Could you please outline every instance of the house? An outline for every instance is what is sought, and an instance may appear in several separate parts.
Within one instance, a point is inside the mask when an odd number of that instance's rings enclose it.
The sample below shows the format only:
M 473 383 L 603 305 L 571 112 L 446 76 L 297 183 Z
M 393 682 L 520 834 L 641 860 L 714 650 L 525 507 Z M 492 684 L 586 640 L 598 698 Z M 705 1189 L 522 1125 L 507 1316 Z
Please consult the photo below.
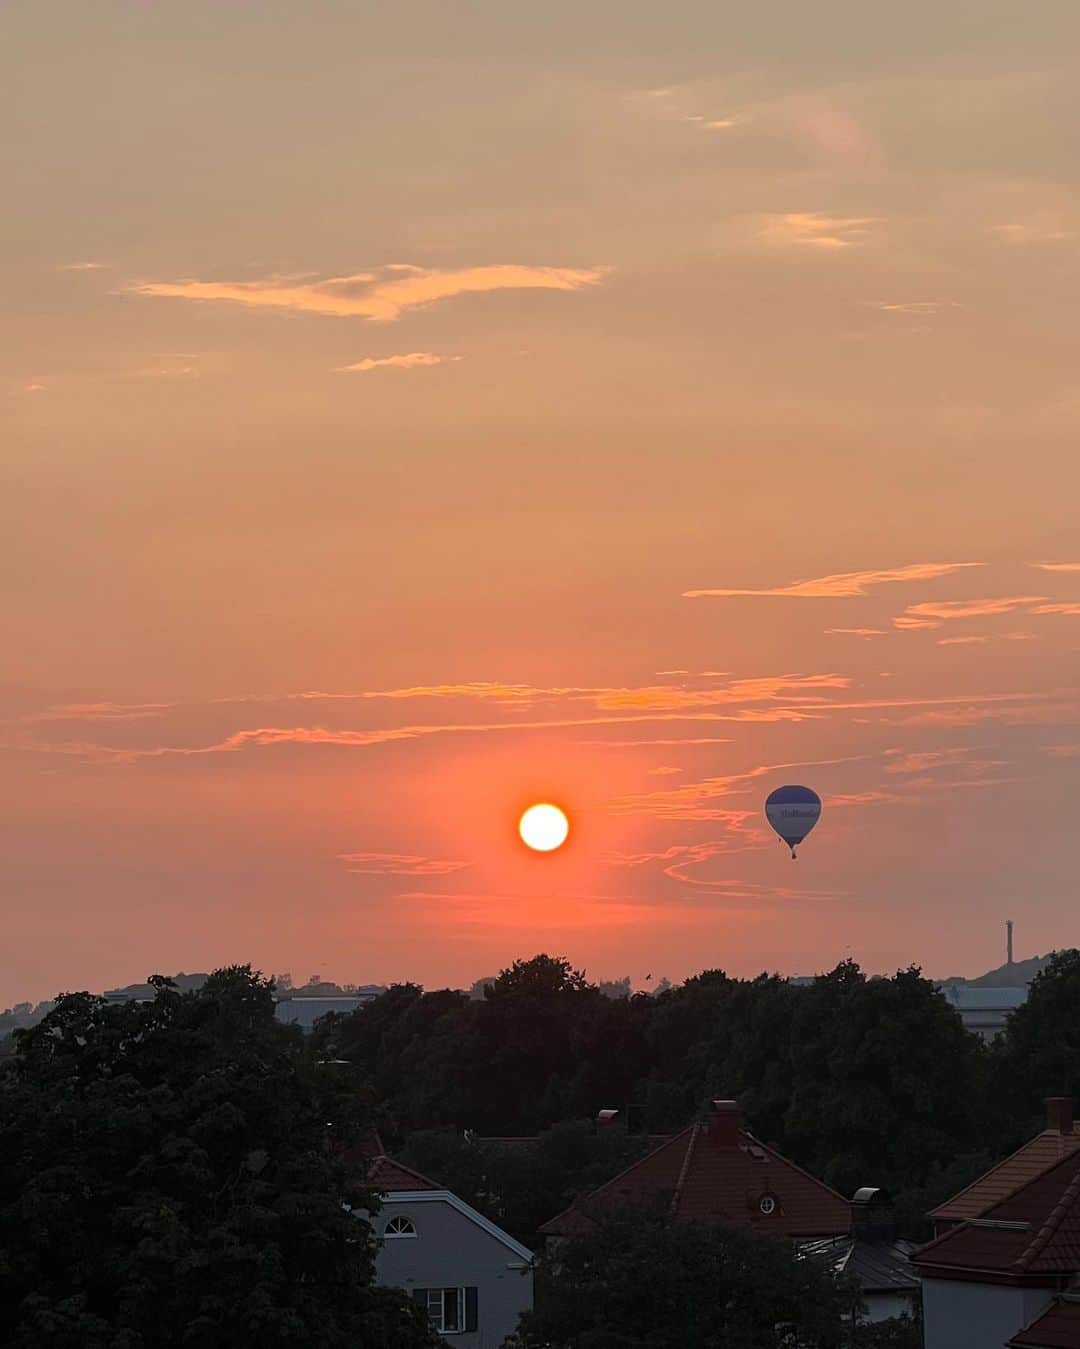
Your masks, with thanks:
M 861 1290 L 863 1307 L 857 1318 L 861 1323 L 874 1323 L 905 1315 L 914 1316 L 919 1298 L 919 1280 L 909 1260 L 916 1244 L 897 1238 L 891 1205 L 883 1191 L 873 1187 L 863 1187 L 852 1198 L 853 1223 L 850 1232 L 845 1235 L 800 1241 L 801 1249 L 822 1259 L 838 1273 L 855 1277 Z
M 375 1273 L 379 1284 L 402 1288 L 424 1309 L 447 1343 L 462 1349 L 496 1349 L 516 1329 L 520 1315 L 533 1306 L 533 1253 L 451 1192 L 386 1155 L 374 1134 L 376 1152 L 368 1141 L 367 1180 L 380 1194 L 382 1206 L 372 1222 L 379 1244 Z
M 626 1204 L 664 1198 L 675 1217 L 744 1226 L 758 1232 L 791 1238 L 834 1237 L 848 1234 L 852 1223 L 852 1207 L 842 1196 L 740 1128 L 738 1107 L 734 1101 L 713 1101 L 707 1120 L 693 1124 L 658 1145 L 642 1159 L 544 1224 L 539 1231 L 548 1238 L 563 1238 L 586 1232 L 593 1226 L 593 1216 Z
M 922 1278 L 925 1349 L 1002 1349 L 1009 1344 L 1040 1344 L 1030 1338 L 1041 1322 L 1072 1320 L 1072 1303 L 1061 1303 L 1080 1270 L 1080 1149 L 1062 1144 L 1060 1158 L 976 1215 L 954 1223 L 914 1254 L 914 1263 Z M 1044 1340 L 1057 1347 L 1080 1344 L 1076 1339 Z M 1001 1166 L 990 1173 L 1000 1185 Z
M 1046 1099 L 1046 1128 L 1015 1152 L 928 1214 L 934 1225 L 935 1236 L 960 1223 L 983 1215 L 991 1208 L 1080 1148 L 1080 1127 L 1073 1119 L 1073 1100 L 1064 1096 Z
M 1080 1291 L 1071 1291 L 1059 1295 L 1037 1318 L 1008 1341 L 1008 1349 L 1076 1349 L 1080 1344 Z

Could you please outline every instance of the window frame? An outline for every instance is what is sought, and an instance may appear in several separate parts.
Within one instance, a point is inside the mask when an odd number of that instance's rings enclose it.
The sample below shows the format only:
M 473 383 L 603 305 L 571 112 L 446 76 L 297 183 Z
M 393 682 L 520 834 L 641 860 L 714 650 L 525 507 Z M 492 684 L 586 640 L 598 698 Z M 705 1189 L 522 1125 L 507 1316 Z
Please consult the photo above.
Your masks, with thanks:
M 414 1220 L 407 1215 L 395 1214 L 389 1218 L 383 1230 L 383 1239 L 418 1239 L 418 1234 Z M 409 1231 L 390 1231 L 392 1223 L 401 1223 L 408 1224 Z
M 427 1311 L 433 1327 L 439 1334 L 450 1335 L 466 1333 L 467 1325 L 466 1290 L 463 1286 L 450 1286 L 427 1289 Z M 446 1293 L 451 1291 L 457 1293 L 457 1325 L 453 1327 L 446 1327 Z M 434 1295 L 438 1300 L 438 1319 L 433 1314 L 432 1299 Z

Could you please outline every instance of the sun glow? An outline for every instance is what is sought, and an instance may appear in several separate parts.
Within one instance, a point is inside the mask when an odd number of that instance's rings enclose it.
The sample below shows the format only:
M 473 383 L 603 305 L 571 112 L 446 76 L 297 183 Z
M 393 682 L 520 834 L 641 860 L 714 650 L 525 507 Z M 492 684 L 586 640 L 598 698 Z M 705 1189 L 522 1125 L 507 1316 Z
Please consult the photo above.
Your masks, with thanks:
M 528 808 L 520 818 L 518 828 L 522 840 L 531 849 L 542 852 L 551 852 L 562 846 L 569 834 L 569 822 L 565 813 L 558 807 L 549 803 L 539 803 Z

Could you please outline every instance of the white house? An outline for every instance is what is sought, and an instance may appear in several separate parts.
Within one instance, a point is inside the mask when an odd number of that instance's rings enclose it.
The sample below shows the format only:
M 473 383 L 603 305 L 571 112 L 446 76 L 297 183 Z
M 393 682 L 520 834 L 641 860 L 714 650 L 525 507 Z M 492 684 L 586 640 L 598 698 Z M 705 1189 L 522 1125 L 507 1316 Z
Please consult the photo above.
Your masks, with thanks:
M 533 1253 L 454 1194 L 383 1154 L 370 1160 L 367 1178 L 381 1195 L 381 1208 L 372 1223 L 380 1243 L 376 1266 L 378 1283 L 404 1289 L 426 1312 L 447 1343 L 460 1349 L 497 1349 L 516 1328 L 521 1314 L 533 1306 Z
M 1077 1338 L 1051 1338 L 1066 1322 L 1075 1329 L 1075 1312 L 1069 1295 L 1080 1272 L 1080 1158 L 1069 1099 L 1054 1098 L 1047 1102 L 1050 1128 L 931 1214 L 940 1234 L 912 1257 L 922 1278 L 925 1349 L 1002 1349 L 1006 1346 L 1079 1345 Z M 1046 1329 L 1051 1339 L 1037 1338 Z

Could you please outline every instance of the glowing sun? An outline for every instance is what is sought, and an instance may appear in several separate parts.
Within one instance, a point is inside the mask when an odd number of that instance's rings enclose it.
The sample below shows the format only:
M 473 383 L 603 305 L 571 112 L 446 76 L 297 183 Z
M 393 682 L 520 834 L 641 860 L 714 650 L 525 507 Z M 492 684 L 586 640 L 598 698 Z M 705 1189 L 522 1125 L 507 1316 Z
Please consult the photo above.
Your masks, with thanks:
M 569 833 L 569 822 L 565 813 L 557 806 L 547 803 L 531 805 L 522 815 L 518 825 L 519 834 L 526 845 L 535 851 L 548 852 L 556 850 L 566 841 Z

